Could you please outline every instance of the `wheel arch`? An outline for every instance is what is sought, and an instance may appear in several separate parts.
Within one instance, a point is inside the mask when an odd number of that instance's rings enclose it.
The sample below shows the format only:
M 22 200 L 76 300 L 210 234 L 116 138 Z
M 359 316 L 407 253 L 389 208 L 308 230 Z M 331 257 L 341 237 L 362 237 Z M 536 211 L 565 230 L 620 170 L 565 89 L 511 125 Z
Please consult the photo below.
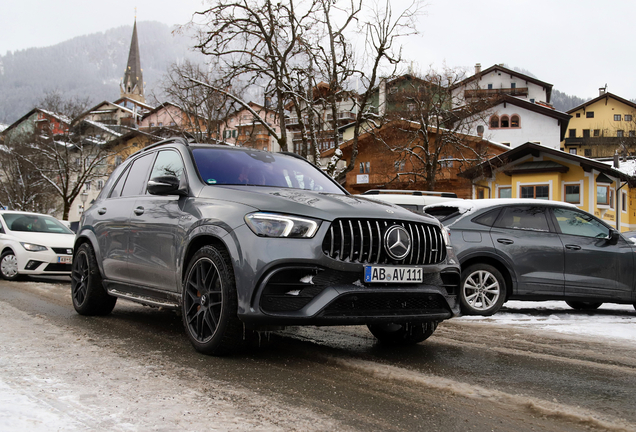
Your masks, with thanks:
M 10 252 L 14 254 L 15 256 L 15 252 L 14 249 L 10 246 L 8 245 L 4 247 L 1 252 L 0 255 L 4 255 L 6 252 Z
M 504 278 L 506 287 L 506 300 L 513 294 L 513 288 L 516 283 L 513 273 L 509 269 L 503 262 L 496 258 L 489 256 L 473 256 L 461 262 L 461 266 L 462 270 L 474 264 L 486 264 L 496 268 L 500 272 Z
M 92 247 L 98 266 L 101 275 L 104 275 L 104 271 L 103 266 L 101 253 L 100 249 L 97 245 L 97 239 L 91 231 L 84 231 L 77 236 L 74 243 L 73 254 L 73 260 L 75 260 L 75 256 L 77 251 L 81 245 L 88 243 Z
M 224 242 L 217 236 L 209 234 L 202 234 L 193 238 L 186 247 L 184 251 L 181 268 L 179 273 L 180 275 L 180 281 L 183 281 L 188 267 L 190 260 L 199 249 L 204 246 L 209 245 L 213 246 L 219 249 L 222 249 L 232 255 L 232 254 L 225 242 Z

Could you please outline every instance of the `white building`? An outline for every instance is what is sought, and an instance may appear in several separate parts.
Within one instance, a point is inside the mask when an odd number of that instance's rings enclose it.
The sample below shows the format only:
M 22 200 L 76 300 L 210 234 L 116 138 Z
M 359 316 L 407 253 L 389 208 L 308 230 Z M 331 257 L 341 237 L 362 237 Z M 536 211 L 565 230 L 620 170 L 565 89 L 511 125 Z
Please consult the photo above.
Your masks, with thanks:
M 549 104 L 553 85 L 512 70 L 500 65 L 496 65 L 482 71 L 479 63 L 475 68 L 475 74 L 455 85 L 453 89 L 453 100 L 456 108 L 475 98 L 492 99 L 486 115 L 472 122 L 470 133 L 482 136 L 486 139 L 504 144 L 514 148 L 529 141 L 558 150 L 566 132 L 570 116 L 566 113 L 556 110 Z

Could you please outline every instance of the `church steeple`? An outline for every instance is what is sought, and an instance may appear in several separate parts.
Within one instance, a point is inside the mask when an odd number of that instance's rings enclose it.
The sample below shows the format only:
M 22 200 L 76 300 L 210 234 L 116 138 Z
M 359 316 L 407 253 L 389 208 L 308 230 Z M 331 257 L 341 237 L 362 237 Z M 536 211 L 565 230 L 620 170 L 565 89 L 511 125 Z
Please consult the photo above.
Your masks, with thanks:
M 121 97 L 125 97 L 145 103 L 144 88 L 143 78 L 140 60 L 136 22 L 136 16 L 135 19 L 127 66 L 120 87 L 120 93 Z

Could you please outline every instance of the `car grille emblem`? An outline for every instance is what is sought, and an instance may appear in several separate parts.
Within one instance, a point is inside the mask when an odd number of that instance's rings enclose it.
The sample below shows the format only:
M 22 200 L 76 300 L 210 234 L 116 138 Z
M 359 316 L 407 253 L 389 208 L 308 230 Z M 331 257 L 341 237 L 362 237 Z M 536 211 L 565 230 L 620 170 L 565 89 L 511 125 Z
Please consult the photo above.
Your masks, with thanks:
M 400 226 L 394 225 L 387 230 L 384 237 L 384 244 L 387 252 L 390 257 L 396 260 L 404 259 L 409 253 L 411 249 L 411 239 L 407 230 Z

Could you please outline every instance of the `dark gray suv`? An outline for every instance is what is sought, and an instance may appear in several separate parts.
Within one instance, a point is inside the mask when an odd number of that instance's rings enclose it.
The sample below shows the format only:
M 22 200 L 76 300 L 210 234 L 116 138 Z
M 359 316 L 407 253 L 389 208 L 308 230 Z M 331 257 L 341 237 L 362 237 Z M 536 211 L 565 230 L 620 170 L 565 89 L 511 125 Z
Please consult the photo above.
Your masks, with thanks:
M 438 217 L 449 230 L 451 242 L 462 267 L 462 278 L 459 297 L 463 314 L 491 315 L 499 310 L 506 300 L 564 300 L 575 309 L 594 310 L 604 302 L 636 305 L 636 285 L 634 270 L 635 245 L 598 218 L 568 203 L 530 199 L 486 199 L 448 202 L 425 207 L 425 212 Z
M 192 144 L 180 139 L 172 139 L 140 150 L 114 171 L 95 203 L 83 214 L 76 239 L 72 273 L 72 299 L 76 311 L 84 315 L 105 315 L 112 311 L 118 297 L 153 306 L 180 309 L 187 335 L 198 351 L 222 356 L 244 345 L 245 334 L 253 330 L 272 330 L 288 325 L 326 325 L 365 324 L 380 341 L 395 343 L 418 343 L 431 335 L 439 322 L 458 314 L 459 267 L 441 224 L 435 218 L 418 215 L 398 207 L 352 196 L 319 169 L 298 156 L 233 147 Z

